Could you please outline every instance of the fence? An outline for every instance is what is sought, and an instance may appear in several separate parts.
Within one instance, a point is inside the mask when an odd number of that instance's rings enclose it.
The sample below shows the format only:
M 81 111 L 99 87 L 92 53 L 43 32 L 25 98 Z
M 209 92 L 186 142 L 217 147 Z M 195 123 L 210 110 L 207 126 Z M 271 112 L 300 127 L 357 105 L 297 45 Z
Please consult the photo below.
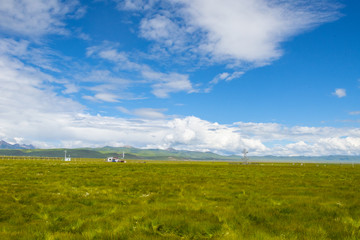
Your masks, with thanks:
M 47 157 L 31 156 L 0 156 L 0 160 L 64 160 L 64 158 L 60 157 Z M 72 160 L 74 160 L 73 158 Z

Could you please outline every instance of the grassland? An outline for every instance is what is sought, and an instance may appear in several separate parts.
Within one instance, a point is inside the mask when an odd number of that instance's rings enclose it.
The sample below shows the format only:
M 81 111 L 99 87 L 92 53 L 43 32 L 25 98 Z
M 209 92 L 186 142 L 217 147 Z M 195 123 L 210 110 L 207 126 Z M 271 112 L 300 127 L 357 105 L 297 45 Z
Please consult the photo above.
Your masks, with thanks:
M 156 161 L 129 161 L 125 164 L 117 163 L 106 163 L 101 160 L 92 159 L 69 162 L 53 160 L 0 160 L 0 239 L 315 239 L 360 239 L 360 166 L 312 164 L 299 165 L 285 164 L 239 165 L 223 163 L 166 162 Z

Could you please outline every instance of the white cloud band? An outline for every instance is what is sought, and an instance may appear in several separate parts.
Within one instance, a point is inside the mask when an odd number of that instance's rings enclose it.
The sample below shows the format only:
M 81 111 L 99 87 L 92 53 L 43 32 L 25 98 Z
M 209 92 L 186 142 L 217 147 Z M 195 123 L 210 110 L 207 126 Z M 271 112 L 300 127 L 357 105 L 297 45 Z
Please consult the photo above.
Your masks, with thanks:
M 256 66 L 267 64 L 280 57 L 283 53 L 280 44 L 289 38 L 323 23 L 335 20 L 341 16 L 338 12 L 339 6 L 328 1 L 319 1 L 315 2 L 310 0 L 294 1 L 262 0 L 225 0 L 221 1 L 215 0 L 178 0 L 169 2 L 173 9 L 168 8 L 160 14 L 156 12 L 143 19 L 140 26 L 142 36 L 159 44 L 172 52 L 176 51 L 181 53 L 185 50 L 202 57 L 207 56 L 213 61 L 220 62 L 226 61 L 236 65 L 250 63 Z

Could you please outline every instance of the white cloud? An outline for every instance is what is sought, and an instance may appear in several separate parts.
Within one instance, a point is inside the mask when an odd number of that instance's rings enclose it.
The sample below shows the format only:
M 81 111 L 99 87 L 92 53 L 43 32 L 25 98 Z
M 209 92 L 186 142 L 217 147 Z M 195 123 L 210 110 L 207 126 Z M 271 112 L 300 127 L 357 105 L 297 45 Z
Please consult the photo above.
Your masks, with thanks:
M 114 94 L 108 93 L 99 93 L 94 96 L 97 99 L 101 100 L 105 102 L 118 102 L 118 96 Z
M 339 89 L 335 89 L 335 90 L 332 94 L 338 97 L 338 98 L 342 98 L 346 96 L 346 90 L 341 88 L 337 88 Z
M 130 92 L 129 88 L 131 88 L 135 81 L 131 81 L 126 79 L 114 76 L 117 74 L 115 74 L 107 70 L 93 70 L 88 73 L 82 74 L 75 76 L 76 80 L 82 85 L 82 89 L 86 90 L 91 92 L 81 98 L 88 100 L 96 102 L 117 102 L 120 100 L 128 100 L 139 99 L 139 97 Z
M 78 92 L 81 89 L 75 84 L 66 79 L 56 79 L 51 75 L 42 73 L 43 70 L 59 73 L 60 71 L 56 62 L 65 62 L 69 59 L 45 47 L 35 47 L 30 41 L 22 40 L 16 40 L 8 38 L 2 38 L 0 41 L 0 56 L 4 62 L 3 61 L 4 72 L 3 76 L 6 76 L 6 72 L 9 71 L 14 73 L 17 65 L 27 73 L 32 72 L 36 76 L 42 79 L 40 83 L 45 86 L 39 85 L 38 88 L 65 88 L 62 92 L 64 94 L 69 94 Z M 11 62 L 15 63 L 12 70 L 8 66 L 10 61 Z M 35 82 L 35 85 L 39 82 Z
M 93 96 L 88 95 L 84 95 L 83 97 L 82 95 L 82 99 L 83 99 L 94 102 L 98 102 L 100 101 Z
M 225 81 L 228 82 L 234 80 L 232 79 L 237 79 L 241 77 L 244 73 L 243 71 L 236 71 L 232 73 L 231 74 L 227 72 L 224 72 L 217 75 L 209 82 L 209 86 L 203 91 L 206 93 L 210 92 L 216 84 L 217 84 L 221 81 Z
M 142 75 L 149 79 L 153 80 L 155 82 L 152 86 L 153 90 L 152 93 L 156 96 L 160 98 L 165 98 L 169 97 L 169 94 L 184 91 L 190 93 L 197 91 L 195 90 L 194 90 L 190 81 L 187 75 L 175 73 L 170 73 L 168 74 L 150 71 L 144 71 L 143 70 Z
M 346 128 L 324 127 L 313 127 L 301 126 L 287 127 L 287 126 L 275 123 L 254 123 L 250 122 L 246 123 L 242 122 L 234 123 L 241 131 L 244 136 L 251 138 L 256 136 L 260 138 L 264 141 L 269 142 L 283 140 L 287 140 L 293 142 L 305 141 L 306 142 L 313 142 L 319 139 L 327 138 L 329 137 L 342 138 L 350 136 L 360 138 L 360 128 Z
M 71 114 L 83 111 L 84 107 L 77 103 L 69 99 L 58 96 L 52 91 L 52 87 L 46 84 L 52 77 L 43 73 L 37 69 L 23 64 L 21 61 L 4 55 L 0 55 L 0 117 L 1 121 L 0 126 L 0 135 L 10 139 L 21 138 L 37 141 L 40 135 L 43 142 L 52 139 L 54 135 L 59 136 L 63 134 L 61 131 L 63 124 L 71 119 Z M 53 131 L 60 131 L 56 133 Z
M 114 0 L 117 4 L 117 6 L 119 9 L 130 10 L 145 10 L 150 8 L 159 0 Z
M 273 149 L 272 154 L 274 155 L 293 156 L 297 156 L 301 155 L 306 156 L 313 156 L 336 155 L 359 155 L 360 139 L 359 137 L 348 137 L 344 138 L 332 137 L 325 138 L 321 138 L 316 141 L 311 143 L 307 143 L 303 141 L 299 141 L 295 143 L 289 144 L 282 146 L 278 146 Z
M 127 109 L 123 107 L 120 106 L 116 108 L 118 109 L 118 110 L 126 114 L 127 114 L 139 117 L 139 118 L 148 119 L 164 119 L 168 117 L 162 112 L 168 111 L 166 110 L 168 109 L 164 109 L 146 108 L 141 108 L 130 110 Z
M 10 141 L 22 138 L 24 143 L 32 143 L 40 147 L 77 147 L 110 145 L 114 146 L 131 145 L 136 147 L 159 148 L 167 148 L 172 147 L 177 149 L 207 151 L 213 151 L 219 153 L 231 153 L 240 154 L 243 148 L 248 148 L 251 155 L 301 155 L 360 154 L 360 129 L 356 128 L 309 127 L 303 126 L 288 127 L 275 123 L 246 123 L 240 122 L 228 125 L 214 123 L 191 116 L 181 118 L 165 117 L 164 113 L 165 109 L 158 109 L 146 108 L 131 110 L 118 108 L 124 112 L 139 117 L 135 119 L 130 119 L 89 115 L 85 113 L 85 108 L 72 100 L 58 96 L 45 84 L 49 76 L 32 67 L 27 66 L 18 60 L 1 55 L 0 60 L 0 128 L 0 135 L 2 139 Z M 110 96 L 104 96 L 103 100 L 115 100 Z M 281 140 L 285 143 L 277 143 Z
M 14 55 L 20 57 L 21 57 L 27 54 L 29 42 L 24 40 L 17 41 L 12 39 L 7 38 L 3 38 L 1 39 L 0 40 L 0 52 L 1 54 Z
M 327 1 L 314 2 L 309 0 L 299 1 L 253 0 L 226 0 L 222 1 L 212 0 L 177 0 L 175 1 L 168 1 L 172 7 L 146 16 L 141 22 L 140 31 L 143 37 L 157 42 L 163 47 L 183 53 L 185 49 L 194 54 L 203 57 L 207 57 L 216 62 L 226 61 L 235 66 L 249 63 L 257 66 L 267 64 L 283 55 L 281 43 L 298 34 L 323 23 L 335 20 L 339 17 L 338 6 Z
M 82 98 L 88 100 L 95 102 L 104 102 L 115 103 L 120 101 L 118 100 L 125 98 L 123 93 L 122 95 L 119 94 L 111 93 L 111 91 L 106 91 L 105 89 L 101 89 L 102 86 L 97 86 L 100 88 L 94 87 L 96 93 L 93 95 L 92 96 L 88 95 L 83 96 Z
M 351 115 L 360 115 L 360 111 L 353 111 L 348 113 Z
M 240 71 L 242 72 L 236 71 L 238 72 L 234 72 L 229 76 L 224 79 L 226 81 L 230 81 L 234 79 L 240 78 L 244 73 L 245 72 Z
M 109 43 L 105 41 L 102 45 L 98 46 L 88 47 L 87 50 L 86 54 L 88 57 L 93 56 L 95 56 L 109 61 L 115 63 L 118 69 L 137 71 L 142 68 L 142 65 L 136 63 L 130 60 L 128 55 L 124 52 L 120 52 L 116 50 L 114 44 Z
M 79 92 L 79 88 L 74 84 L 70 83 L 68 83 L 64 85 L 66 89 L 61 92 L 64 94 L 70 94 Z
M 139 109 L 135 109 L 133 112 L 133 114 L 139 117 L 149 119 L 163 119 L 167 117 L 162 113 L 167 110 L 165 109 L 161 109 L 145 108 L 141 108 Z
M 41 147 L 77 147 L 110 145 L 114 146 L 131 145 L 136 147 L 161 148 L 167 148 L 172 147 L 177 149 L 207 151 L 213 151 L 219 153 L 233 153 L 240 154 L 243 148 L 248 148 L 251 155 L 301 155 L 360 154 L 360 129 L 354 128 L 311 127 L 301 126 L 289 127 L 275 123 L 246 123 L 240 122 L 228 125 L 214 123 L 194 117 L 185 117 L 181 118 L 165 117 L 163 109 L 156 109 L 146 108 L 131 110 L 121 109 L 127 113 L 139 117 L 135 119 L 129 119 L 89 115 L 85 113 L 85 108 L 72 100 L 58 96 L 45 84 L 51 77 L 32 67 L 27 66 L 18 60 L 1 55 L 0 60 L 0 128 L 0 135 L 3 140 L 13 141 L 20 138 L 24 139 L 24 143 L 31 143 Z M 111 96 L 96 96 L 105 101 L 117 100 Z
M 223 72 L 225 73 L 218 74 L 211 82 L 210 80 L 210 84 L 216 84 L 220 82 L 221 81 L 227 81 L 227 82 L 232 80 L 235 79 L 239 78 L 245 73 L 243 72 L 234 72 L 231 74 L 227 72 Z
M 5 56 L 0 56 L 0 125 L 0 135 L 2 139 L 12 141 L 22 138 L 24 143 L 31 143 L 41 147 L 76 147 L 113 145 L 111 146 L 131 145 L 136 147 L 159 148 L 174 148 L 187 150 L 212 151 L 219 153 L 231 153 L 240 154 L 243 148 L 248 148 L 251 155 L 301 155 L 360 154 L 360 129 L 356 128 L 306 127 L 302 126 L 288 127 L 275 123 L 246 123 L 240 122 L 229 125 L 214 123 L 191 116 L 180 118 L 164 118 L 164 109 L 156 109 L 146 108 L 131 110 L 123 108 L 118 109 L 140 118 L 135 119 L 129 119 L 86 114 L 84 107 L 69 99 L 58 96 L 45 84 L 49 76 L 34 68 L 25 65 L 18 60 Z M 114 100 L 111 96 L 103 95 L 103 100 Z M 278 143 L 279 139 L 286 143 Z
M 180 24 L 174 22 L 167 16 L 157 14 L 150 18 L 144 18 L 141 22 L 140 26 L 140 30 L 141 36 L 145 38 L 150 40 L 154 40 L 162 43 L 166 48 L 170 50 L 183 51 L 186 46 L 186 38 L 189 37 L 186 33 L 187 30 L 179 25 Z
M 17 58 L 27 62 L 33 65 L 35 65 L 41 68 L 55 72 L 59 72 L 59 70 L 55 67 L 53 63 L 56 59 L 61 59 L 62 61 L 67 58 L 65 58 L 53 51 L 43 46 L 40 48 L 33 47 L 29 41 L 25 40 L 21 40 L 17 41 L 13 39 L 7 38 L 0 38 L 0 53 L 5 55 L 14 56 Z
M 119 107 L 120 111 L 136 117 L 132 119 L 87 114 L 85 106 L 69 98 L 59 96 L 55 91 L 59 91 L 52 83 L 60 84 L 63 94 L 75 93 L 85 89 L 89 92 L 82 98 L 94 101 L 116 103 L 123 99 L 137 98 L 125 91 L 137 84 L 143 84 L 150 88 L 155 96 L 166 99 L 171 93 L 183 92 L 190 93 L 195 91 L 188 75 L 172 72 L 167 73 L 156 71 L 147 65 L 138 63 L 129 53 L 118 51 L 114 45 L 87 48 L 87 55 L 115 63 L 114 71 L 102 70 L 94 70 L 87 74 L 78 74 L 74 83 L 46 74 L 44 70 L 59 71 L 52 63 L 51 56 L 56 54 L 44 48 L 34 48 L 31 41 L 7 39 L 0 39 L 0 137 L 5 140 L 16 142 L 32 143 L 40 147 L 76 147 L 113 145 L 111 146 L 132 145 L 136 147 L 174 148 L 188 150 L 212 151 L 220 153 L 239 153 L 246 147 L 252 155 L 299 155 L 360 154 L 360 128 L 311 127 L 303 126 L 288 127 L 277 123 L 249 123 L 219 124 L 191 116 L 178 118 L 165 115 L 165 109 L 149 108 L 139 108 L 131 110 Z M 174 51 L 181 51 L 188 48 L 192 53 L 211 58 L 215 61 L 228 60 L 261 64 L 276 58 L 282 54 L 279 44 L 287 38 L 320 23 L 333 20 L 332 11 L 318 11 L 314 8 L 295 7 L 294 2 L 284 5 L 284 1 L 242 0 L 234 1 L 178 0 L 179 8 L 174 15 L 149 14 L 141 23 L 141 34 L 148 39 L 157 41 Z M 0 1 L 0 30 L 28 37 L 36 37 L 51 33 L 66 34 L 64 19 L 68 17 L 75 18 L 84 14 L 84 10 L 75 11 L 77 1 L 18 1 Z M 120 3 L 124 9 L 145 10 L 156 1 L 126 0 Z M 215 77 L 212 84 L 222 81 L 230 81 L 243 75 L 241 71 L 223 72 Z M 138 81 L 131 81 L 116 75 L 118 68 L 136 74 Z M 195 45 L 188 41 L 190 35 L 195 37 Z M 346 95 L 346 91 L 342 92 L 334 94 L 339 97 Z
M 166 73 L 155 71 L 149 66 L 145 64 L 139 64 L 135 62 L 130 60 L 126 53 L 117 51 L 113 46 L 95 46 L 87 49 L 87 56 L 95 56 L 109 61 L 115 63 L 117 67 L 138 74 L 137 78 L 142 79 L 137 81 L 132 81 L 133 84 L 141 82 L 144 85 L 150 85 L 152 89 L 152 93 L 157 97 L 162 98 L 167 98 L 171 93 L 184 92 L 191 93 L 196 91 L 193 87 L 188 75 L 184 74 L 176 73 L 172 72 L 170 73 Z
M 48 34 L 67 34 L 68 32 L 65 28 L 65 23 L 62 21 L 67 17 L 74 18 L 81 17 L 85 12 L 85 8 L 77 8 L 79 4 L 77 0 L 73 1 L 67 1 L 53 0 L 49 1 L 45 0 L 40 0 L 36 1 L 30 0 L 9 0 L 0 2 L 0 29 L 12 33 L 19 35 L 31 37 L 36 37 Z
M 131 111 L 124 107 L 120 106 L 118 106 L 117 109 L 121 112 L 127 114 L 131 114 Z
M 93 70 L 81 76 L 78 76 L 79 80 L 81 80 L 87 82 L 98 83 L 102 83 L 101 86 L 103 87 L 95 86 L 97 87 L 92 90 L 99 89 L 106 89 L 108 90 L 115 87 L 111 84 L 116 84 L 120 85 L 121 88 L 125 88 L 132 83 L 131 82 L 131 81 L 126 79 L 114 76 L 114 75 L 111 71 L 107 70 Z
M 142 33 L 144 37 L 154 40 L 165 39 L 173 38 L 172 34 L 177 34 L 179 32 L 178 25 L 174 23 L 167 17 L 160 15 L 155 15 L 153 18 L 149 19 L 143 19 L 140 26 L 141 33 Z

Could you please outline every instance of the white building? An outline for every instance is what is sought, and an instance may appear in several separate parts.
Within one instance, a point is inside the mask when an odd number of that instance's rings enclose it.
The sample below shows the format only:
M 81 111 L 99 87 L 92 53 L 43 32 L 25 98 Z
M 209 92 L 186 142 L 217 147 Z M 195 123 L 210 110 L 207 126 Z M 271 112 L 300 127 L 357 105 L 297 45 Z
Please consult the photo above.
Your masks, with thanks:
M 71 161 L 71 159 L 70 154 L 67 158 L 66 154 L 67 152 L 65 149 L 65 154 L 64 161 Z
M 119 159 L 116 157 L 108 157 L 107 160 L 107 162 L 118 162 Z
M 119 162 L 126 163 L 126 161 L 122 159 L 120 159 L 117 157 L 108 157 L 107 160 L 107 162 Z

